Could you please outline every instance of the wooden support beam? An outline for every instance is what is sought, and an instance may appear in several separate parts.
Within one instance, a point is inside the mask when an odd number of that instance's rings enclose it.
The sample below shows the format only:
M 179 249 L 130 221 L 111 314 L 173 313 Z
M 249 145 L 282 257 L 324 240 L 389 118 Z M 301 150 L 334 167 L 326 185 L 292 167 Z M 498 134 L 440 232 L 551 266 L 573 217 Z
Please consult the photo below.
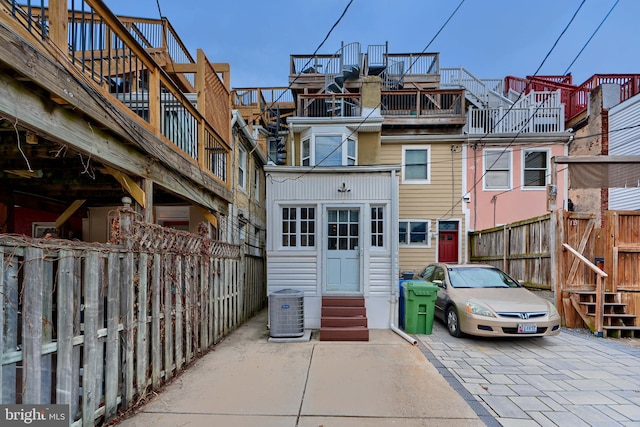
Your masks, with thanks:
M 61 227 L 71 216 L 78 209 L 82 206 L 86 200 L 84 199 L 75 200 L 55 221 L 55 228 L 57 229 Z
M 143 209 L 146 205 L 146 198 L 144 190 L 132 179 L 128 176 L 113 168 L 106 166 L 104 169 L 106 173 L 111 175 L 122 184 L 123 187 Z
M 217 217 L 205 209 L 199 206 L 196 206 L 196 208 L 201 214 L 210 224 L 216 228 L 218 228 L 218 224 Z

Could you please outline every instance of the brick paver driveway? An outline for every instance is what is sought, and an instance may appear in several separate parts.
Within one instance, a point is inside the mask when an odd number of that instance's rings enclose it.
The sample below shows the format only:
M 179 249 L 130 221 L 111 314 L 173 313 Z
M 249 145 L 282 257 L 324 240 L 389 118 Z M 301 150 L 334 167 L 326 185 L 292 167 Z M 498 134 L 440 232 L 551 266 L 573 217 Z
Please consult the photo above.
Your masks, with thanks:
M 424 354 L 475 409 L 488 426 L 519 426 L 640 426 L 640 348 L 635 348 L 630 340 L 598 338 L 584 332 L 564 329 L 555 337 L 510 339 L 451 338 L 442 322 L 435 320 L 432 335 L 415 335 Z

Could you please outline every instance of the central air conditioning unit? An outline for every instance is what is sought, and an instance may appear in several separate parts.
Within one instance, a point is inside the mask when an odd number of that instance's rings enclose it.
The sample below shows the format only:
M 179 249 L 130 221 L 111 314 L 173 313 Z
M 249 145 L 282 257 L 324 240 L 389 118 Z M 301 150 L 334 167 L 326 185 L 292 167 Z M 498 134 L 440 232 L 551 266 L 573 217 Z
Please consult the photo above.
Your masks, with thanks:
M 304 292 L 299 290 L 289 289 L 283 289 L 269 294 L 269 314 L 270 336 L 275 338 L 292 337 L 300 337 L 304 335 Z

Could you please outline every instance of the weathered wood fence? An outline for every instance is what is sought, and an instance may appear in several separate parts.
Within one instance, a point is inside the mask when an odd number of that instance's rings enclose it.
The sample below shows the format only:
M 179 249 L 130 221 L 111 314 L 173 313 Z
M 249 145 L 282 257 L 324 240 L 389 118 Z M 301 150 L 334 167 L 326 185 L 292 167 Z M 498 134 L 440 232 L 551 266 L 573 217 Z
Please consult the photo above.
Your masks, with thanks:
M 552 216 L 549 214 L 542 216 L 489 229 L 469 233 L 469 261 L 490 264 L 502 269 L 516 279 L 521 280 L 528 286 L 551 289 L 552 278 L 551 273 L 551 253 L 552 241 L 555 237 L 552 233 Z
M 134 221 L 132 212 L 120 211 L 113 222 L 118 244 L 91 244 L 58 240 L 33 239 L 7 235 L 0 236 L 0 319 L 1 403 L 66 404 L 70 406 L 71 426 L 91 426 L 101 424 L 127 409 L 179 373 L 187 365 L 265 305 L 266 291 L 263 259 L 258 257 L 245 257 L 238 246 L 211 240 L 206 237 Z

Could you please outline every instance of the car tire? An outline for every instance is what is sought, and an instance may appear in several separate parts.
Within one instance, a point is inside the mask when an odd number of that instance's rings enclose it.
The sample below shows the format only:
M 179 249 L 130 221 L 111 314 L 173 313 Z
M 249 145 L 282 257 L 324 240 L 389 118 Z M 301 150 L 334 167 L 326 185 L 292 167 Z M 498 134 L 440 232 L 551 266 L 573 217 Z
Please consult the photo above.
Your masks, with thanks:
M 445 321 L 448 330 L 451 336 L 458 337 L 462 336 L 462 333 L 460 329 L 459 318 L 455 306 L 449 306 L 446 311 Z

